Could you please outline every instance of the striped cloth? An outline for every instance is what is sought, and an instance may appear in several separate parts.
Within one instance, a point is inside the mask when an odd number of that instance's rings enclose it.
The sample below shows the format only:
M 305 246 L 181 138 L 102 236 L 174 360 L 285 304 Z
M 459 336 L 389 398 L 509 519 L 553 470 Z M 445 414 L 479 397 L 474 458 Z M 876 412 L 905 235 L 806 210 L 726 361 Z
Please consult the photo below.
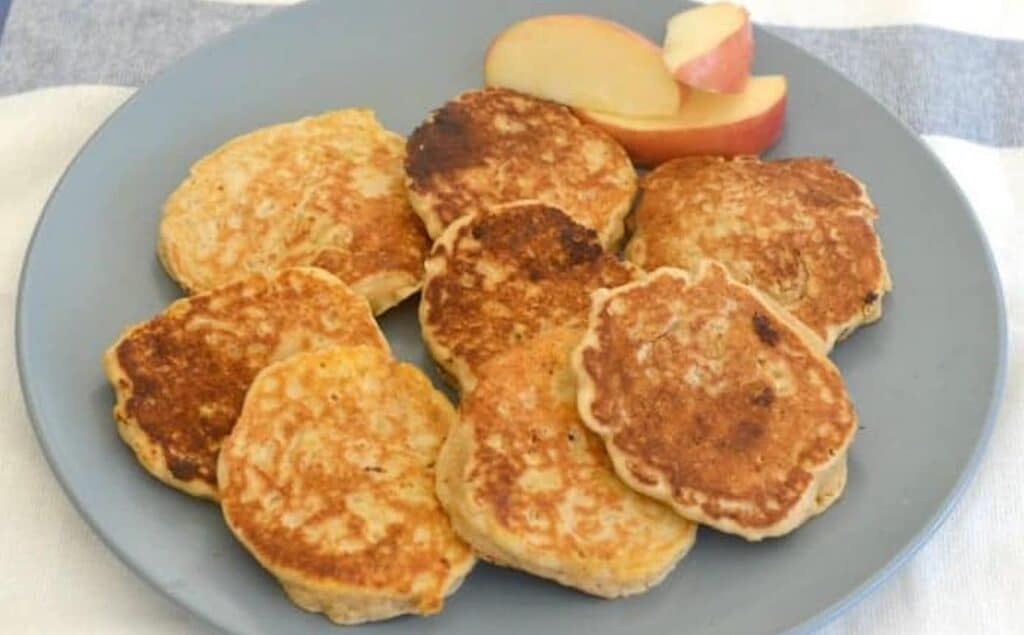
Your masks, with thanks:
M 988 234 L 1002 275 L 1009 309 L 1011 352 L 1006 400 L 986 458 L 960 505 L 926 547 L 882 588 L 825 629 L 823 633 L 913 634 L 1024 633 L 1024 487 L 1024 350 L 1024 73 L 1024 3 L 1014 0 L 974 0 L 954 3 L 937 0 L 861 0 L 855 3 L 808 0 L 746 0 L 757 21 L 836 66 L 906 120 L 946 164 L 972 202 Z M 161 68 L 213 36 L 272 10 L 282 0 L 13 0 L 0 0 L 0 299 L 0 332 L 12 333 L 19 268 L 30 233 L 47 196 L 70 159 L 93 130 L 140 85 Z M 12 337 L 0 339 L 0 506 L 7 514 L 0 531 L 0 631 L 13 633 L 198 634 L 212 631 L 139 581 L 97 540 L 64 497 L 36 445 L 19 393 Z

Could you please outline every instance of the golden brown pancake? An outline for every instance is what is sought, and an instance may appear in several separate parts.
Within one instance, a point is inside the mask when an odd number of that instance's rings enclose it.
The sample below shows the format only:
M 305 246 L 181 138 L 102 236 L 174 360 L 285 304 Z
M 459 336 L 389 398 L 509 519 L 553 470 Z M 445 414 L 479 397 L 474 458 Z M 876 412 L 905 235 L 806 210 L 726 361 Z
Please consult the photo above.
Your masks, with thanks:
M 486 362 L 480 369 L 480 382 L 462 399 L 458 420 L 443 448 L 438 463 L 438 495 L 458 532 L 482 557 L 497 564 L 514 567 L 599 596 L 614 597 L 639 593 L 660 582 L 693 545 L 697 526 L 679 516 L 668 507 L 628 488 L 616 475 L 600 438 L 585 428 L 576 411 L 575 381 L 569 365 L 569 353 L 579 340 L 580 330 L 556 328 Z
M 435 240 L 446 226 L 461 216 L 488 210 L 495 205 L 525 199 L 536 199 L 564 210 L 578 222 L 597 231 L 604 246 L 616 245 L 623 233 L 623 223 L 636 191 L 636 174 L 624 150 L 612 138 L 597 128 L 580 122 L 566 107 L 505 89 L 491 88 L 465 92 L 435 111 L 408 139 L 407 175 L 410 201 Z
M 410 208 L 404 184 L 404 138 L 383 128 L 370 110 L 350 108 L 257 130 L 232 140 L 195 164 L 189 175 L 166 202 L 160 230 L 159 254 L 169 274 L 191 293 L 205 291 L 251 273 L 269 273 L 288 266 L 311 265 L 329 270 L 370 301 L 375 313 L 381 313 L 418 289 L 429 241 L 419 220 Z
M 846 453 L 858 421 L 838 370 L 825 355 L 822 342 L 813 332 L 760 292 L 730 278 L 721 264 L 705 261 L 694 275 L 666 267 L 633 284 L 596 292 L 588 330 L 572 359 L 578 382 L 578 407 L 585 424 L 603 438 L 618 474 L 629 486 L 671 505 L 683 517 L 753 540 L 786 534 L 837 499 L 845 483 Z
M 641 202 L 634 217 L 635 232 L 626 249 L 627 258 L 647 270 L 667 265 L 693 271 L 705 257 L 721 262 L 737 280 L 758 287 L 815 331 L 829 348 L 860 325 L 877 320 L 882 313 L 882 296 L 892 287 L 873 222 L 878 214 L 863 185 L 825 159 L 804 158 L 763 161 L 756 158 L 689 157 L 666 162 L 643 178 Z
M 340 347 L 292 356 L 263 370 L 252 383 L 238 422 L 222 449 L 218 469 L 222 509 L 229 528 L 261 565 L 278 578 L 289 598 L 305 610 L 324 613 L 335 622 L 346 624 L 385 619 L 405 613 L 432 614 L 441 610 L 445 597 L 455 590 L 475 562 L 469 547 L 455 534 L 435 495 L 435 460 L 456 415 L 452 407 L 416 367 L 394 361 L 386 352 L 374 347 Z
M 370 344 L 387 352 L 388 346 L 371 315 L 368 304 L 333 275 L 316 268 L 292 268 L 270 276 L 258 274 L 202 294 L 179 300 L 151 319 L 126 329 L 105 354 L 104 367 L 118 399 L 113 411 L 122 439 L 132 448 L 143 467 L 160 480 L 187 493 L 213 499 L 217 497 L 216 462 L 221 443 L 233 427 L 250 382 L 263 367 L 296 353 L 344 344 Z
M 589 308 L 589 293 L 597 288 L 618 286 L 636 277 L 638 269 L 603 251 L 595 232 L 577 223 L 560 210 L 537 202 L 520 202 L 458 219 L 439 237 L 428 260 L 419 313 L 424 340 L 440 368 L 465 392 L 475 383 L 476 370 L 485 360 L 554 326 L 583 327 Z

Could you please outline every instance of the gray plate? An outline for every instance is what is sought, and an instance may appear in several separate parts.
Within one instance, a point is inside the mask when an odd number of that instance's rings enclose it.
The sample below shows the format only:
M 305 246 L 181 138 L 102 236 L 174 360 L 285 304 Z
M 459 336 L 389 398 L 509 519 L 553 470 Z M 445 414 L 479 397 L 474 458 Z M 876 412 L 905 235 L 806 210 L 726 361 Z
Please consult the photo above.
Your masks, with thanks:
M 17 337 L 20 370 L 27 404 L 52 467 L 81 513 L 114 551 L 146 581 L 211 622 L 236 633 L 337 633 L 324 618 L 298 611 L 223 528 L 216 506 L 187 498 L 147 477 L 118 438 L 110 415 L 112 396 L 101 371 L 100 355 L 124 325 L 149 316 L 179 295 L 153 255 L 160 205 L 193 161 L 232 136 L 266 124 L 343 106 L 368 105 L 394 130 L 408 132 L 431 109 L 461 90 L 479 85 L 484 49 L 493 35 L 516 18 L 547 12 L 588 12 L 620 20 L 657 39 L 677 0 L 621 4 L 606 0 L 505 2 L 381 2 L 316 2 L 274 14 L 190 56 L 144 88 L 109 120 L 74 161 L 47 205 L 26 258 L 19 299 Z M 847 493 L 831 511 L 789 537 L 755 545 L 704 530 L 695 549 L 663 585 L 642 597 L 613 602 L 597 600 L 515 572 L 480 565 L 440 617 L 400 619 L 365 631 L 461 634 L 522 632 L 752 634 L 816 627 L 865 594 L 910 555 L 945 517 L 973 471 L 992 424 L 1003 382 L 1006 337 L 1003 305 L 994 267 L 975 217 L 944 169 L 911 132 L 863 92 L 807 54 L 765 32 L 758 32 L 757 71 L 787 73 L 791 88 L 786 134 L 774 155 L 825 154 L 866 181 L 881 211 L 880 229 L 896 286 L 881 323 L 858 333 L 835 352 L 864 424 L 852 451 Z M 400 356 L 427 366 L 412 302 L 386 316 L 384 328 Z

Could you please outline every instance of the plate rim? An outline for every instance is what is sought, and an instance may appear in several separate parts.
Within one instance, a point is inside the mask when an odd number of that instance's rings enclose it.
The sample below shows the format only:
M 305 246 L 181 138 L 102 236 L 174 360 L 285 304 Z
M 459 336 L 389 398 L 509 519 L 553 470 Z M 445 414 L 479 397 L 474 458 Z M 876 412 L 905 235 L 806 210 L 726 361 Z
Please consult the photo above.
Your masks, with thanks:
M 974 446 L 956 481 L 927 522 L 881 567 L 835 602 L 817 611 L 814 615 L 782 631 L 778 635 L 810 633 L 828 624 L 873 593 L 910 560 L 934 535 L 949 517 L 976 476 L 1000 414 L 1005 393 L 1009 346 L 1006 301 L 1001 275 L 988 237 L 975 209 L 948 168 L 921 136 L 887 106 L 841 71 L 813 53 L 771 30 L 771 25 L 754 24 L 755 35 L 795 49 L 863 95 L 910 136 L 955 191 L 959 202 L 969 213 L 970 221 L 980 240 L 986 270 L 995 290 L 997 348 L 998 352 L 983 423 Z M 132 559 L 100 526 L 98 521 L 82 502 L 53 457 L 50 439 L 40 421 L 37 406 L 39 402 L 26 376 L 24 303 L 28 266 L 42 228 L 51 212 L 53 199 L 81 158 L 123 109 L 127 108 L 150 85 L 189 61 L 230 41 L 245 37 L 260 24 L 327 3 L 326 0 L 309 0 L 273 9 L 268 13 L 212 38 L 169 64 L 143 83 L 103 120 L 76 152 L 49 193 L 35 224 L 21 260 L 15 306 L 15 356 L 23 402 L 37 442 L 51 472 L 56 478 L 64 494 L 95 536 L 138 578 L 177 607 L 219 632 L 232 632 L 205 611 L 194 606 L 175 591 L 161 585 Z

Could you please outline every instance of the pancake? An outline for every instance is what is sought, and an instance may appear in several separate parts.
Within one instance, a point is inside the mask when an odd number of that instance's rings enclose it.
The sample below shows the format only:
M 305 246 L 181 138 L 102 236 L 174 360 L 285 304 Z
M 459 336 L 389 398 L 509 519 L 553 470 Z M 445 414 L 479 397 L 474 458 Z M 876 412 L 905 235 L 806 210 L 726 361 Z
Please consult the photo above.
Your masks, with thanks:
M 189 293 L 203 292 L 251 273 L 268 273 L 291 266 L 309 265 L 327 269 L 369 300 L 374 312 L 379 314 L 416 291 L 421 283 L 423 261 L 430 247 L 422 225 L 409 206 L 404 184 L 404 138 L 381 127 L 370 109 L 346 109 L 260 129 L 230 141 L 193 165 L 189 175 L 167 200 L 160 229 L 159 255 L 168 273 Z
M 220 445 L 234 425 L 250 382 L 262 368 L 295 353 L 344 344 L 368 344 L 387 351 L 388 346 L 371 315 L 367 302 L 326 271 L 313 268 L 291 268 L 272 275 L 255 274 L 208 292 L 177 301 L 153 318 L 128 328 L 105 353 L 104 366 L 117 397 L 114 413 L 121 438 L 133 449 L 141 465 L 159 480 L 191 495 L 217 499 L 216 462 Z
M 483 364 L 478 385 L 462 399 L 459 419 L 444 445 L 438 463 L 438 495 L 458 532 L 485 559 L 501 565 L 515 567 L 589 593 L 609 598 L 639 593 L 660 582 L 693 545 L 697 527 L 663 505 L 626 487 L 615 474 L 601 440 L 584 426 L 577 413 L 575 385 L 568 356 L 581 331 L 556 328 Z
M 446 226 L 461 216 L 487 210 L 495 205 L 525 199 L 536 199 L 565 210 L 576 221 L 597 231 L 604 246 L 612 246 L 622 238 L 624 220 L 636 192 L 636 174 L 624 150 L 609 136 L 598 128 L 580 122 L 566 107 L 505 89 L 491 88 L 465 92 L 436 111 L 409 136 L 406 165 L 410 202 L 435 240 Z
M 516 345 L 553 326 L 584 326 L 589 308 L 589 293 L 597 288 L 617 286 L 633 279 L 639 272 L 632 266 L 603 251 L 595 232 L 578 224 L 560 210 L 537 202 L 520 202 L 458 219 L 439 237 L 427 262 L 419 315 L 424 340 L 443 373 L 465 392 L 475 383 L 476 369 L 489 358 Z
M 694 271 L 701 260 L 707 258 L 722 262 L 737 280 L 758 287 L 815 331 L 830 348 L 860 325 L 880 319 L 883 295 L 892 288 L 878 235 L 873 226 L 877 213 L 863 185 L 825 159 L 803 158 L 762 161 L 756 158 L 690 157 L 667 162 L 644 177 L 642 199 L 634 217 L 635 232 L 626 249 L 627 258 L 648 271 L 665 265 Z
M 825 355 L 823 342 L 808 328 L 757 290 L 732 280 L 720 264 L 705 261 L 693 276 L 679 269 L 660 268 L 645 279 L 613 290 L 596 292 L 588 329 L 572 360 L 578 381 L 578 407 L 585 424 L 603 438 L 618 475 L 634 489 L 670 504 L 682 517 L 753 540 L 785 534 L 826 508 L 840 495 L 846 479 L 846 453 L 857 427 L 857 418 L 838 370 Z
M 231 531 L 260 563 L 279 580 L 290 599 L 305 610 L 325 613 L 330 620 L 346 624 L 385 619 L 405 613 L 432 614 L 441 610 L 445 597 L 455 590 L 476 562 L 468 546 L 456 536 L 435 495 L 435 464 L 440 447 L 456 416 L 452 407 L 416 367 L 392 360 L 385 351 L 370 347 L 339 347 L 294 356 L 264 369 L 254 380 L 235 428 L 225 442 L 218 467 L 223 515 Z

